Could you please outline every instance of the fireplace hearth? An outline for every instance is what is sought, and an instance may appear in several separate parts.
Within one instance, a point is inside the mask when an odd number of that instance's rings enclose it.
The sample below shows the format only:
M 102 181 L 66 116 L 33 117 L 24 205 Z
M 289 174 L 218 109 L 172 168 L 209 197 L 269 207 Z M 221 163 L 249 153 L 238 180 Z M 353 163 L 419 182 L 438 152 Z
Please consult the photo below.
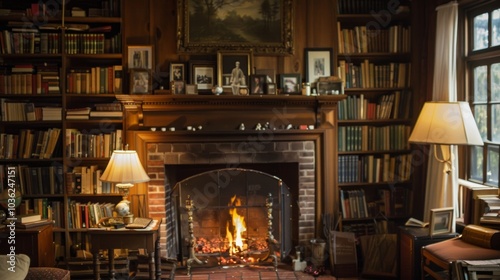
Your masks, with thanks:
M 277 177 L 257 170 L 238 168 L 225 168 L 200 173 L 182 180 L 175 185 L 172 191 L 170 209 L 175 220 L 176 236 L 172 236 L 172 241 L 178 244 L 179 261 L 187 260 L 188 273 L 193 262 L 200 264 L 235 265 L 242 265 L 258 263 L 270 260 L 277 266 L 277 261 L 290 253 L 292 246 L 292 220 L 291 215 L 293 207 L 291 194 L 287 184 Z

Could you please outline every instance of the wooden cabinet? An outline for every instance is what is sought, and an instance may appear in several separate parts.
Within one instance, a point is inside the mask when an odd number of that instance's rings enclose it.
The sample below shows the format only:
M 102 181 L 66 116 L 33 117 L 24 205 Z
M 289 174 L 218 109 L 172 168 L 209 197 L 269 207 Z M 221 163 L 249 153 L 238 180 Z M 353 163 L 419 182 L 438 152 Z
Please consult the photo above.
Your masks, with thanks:
M 46 226 L 29 229 L 16 229 L 15 234 L 15 254 L 27 254 L 30 258 L 30 266 L 40 267 L 44 266 L 51 267 L 55 266 L 55 261 L 53 245 L 53 225 L 47 225 Z M 13 245 L 8 243 L 6 238 L 0 238 L 0 254 L 9 254 L 9 248 Z M 3 229 L 2 234 L 8 234 L 7 229 Z
M 400 269 L 400 275 L 399 279 L 416 280 L 421 280 L 421 248 L 424 246 L 449 239 L 458 235 L 453 233 L 438 235 L 431 237 L 429 235 L 429 228 L 401 227 L 398 236 L 399 241 Z

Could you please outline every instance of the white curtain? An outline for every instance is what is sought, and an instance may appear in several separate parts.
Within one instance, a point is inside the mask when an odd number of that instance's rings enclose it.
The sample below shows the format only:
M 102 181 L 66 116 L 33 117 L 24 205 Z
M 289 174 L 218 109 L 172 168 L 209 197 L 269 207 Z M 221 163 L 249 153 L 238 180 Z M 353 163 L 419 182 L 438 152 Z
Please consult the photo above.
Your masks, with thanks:
M 434 70 L 432 100 L 437 101 L 457 101 L 456 86 L 456 55 L 458 12 L 458 3 L 451 2 L 437 7 L 436 37 Z M 451 207 L 455 207 L 455 213 L 458 213 L 458 180 L 457 147 L 453 146 L 439 145 L 435 148 L 432 144 L 430 148 L 426 185 L 426 195 L 424 209 L 424 221 L 430 221 L 430 209 L 434 208 Z M 449 159 L 451 150 L 452 162 L 453 166 L 451 172 L 444 172 L 445 168 L 445 164 L 436 160 L 434 154 L 435 150 L 439 159 Z M 455 230 L 455 224 L 453 221 L 453 230 Z

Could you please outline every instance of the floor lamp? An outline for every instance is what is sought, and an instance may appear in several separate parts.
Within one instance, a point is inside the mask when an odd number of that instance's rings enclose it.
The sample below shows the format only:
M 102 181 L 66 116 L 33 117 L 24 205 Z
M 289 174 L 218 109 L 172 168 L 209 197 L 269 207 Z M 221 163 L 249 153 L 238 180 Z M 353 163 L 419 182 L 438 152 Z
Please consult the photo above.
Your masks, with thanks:
M 452 163 L 453 158 L 451 147 L 449 147 L 449 157 L 446 159 L 439 159 L 436 151 L 436 145 L 475 145 L 480 146 L 484 145 L 468 102 L 442 102 L 434 101 L 425 103 L 409 138 L 409 143 L 424 144 L 434 144 L 434 155 L 436 160 L 445 164 L 444 169 L 445 172 L 450 172 L 453 166 Z
M 106 182 L 115 183 L 120 192 L 123 196 L 123 199 L 115 206 L 115 210 L 118 216 L 122 217 L 124 224 L 127 224 L 133 222 L 133 216 L 130 212 L 130 202 L 127 198 L 129 193 L 129 189 L 136 183 L 148 182 L 150 179 L 143 167 L 139 159 L 136 151 L 130 150 L 114 150 L 110 160 L 105 170 L 100 178 L 101 182 Z

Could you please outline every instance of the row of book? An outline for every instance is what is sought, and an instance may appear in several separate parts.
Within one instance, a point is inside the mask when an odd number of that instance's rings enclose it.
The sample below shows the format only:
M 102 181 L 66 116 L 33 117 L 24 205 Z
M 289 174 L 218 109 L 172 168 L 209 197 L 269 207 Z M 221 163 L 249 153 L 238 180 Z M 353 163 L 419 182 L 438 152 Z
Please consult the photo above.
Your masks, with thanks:
M 0 33 L 0 50 L 2 54 L 57 54 L 61 53 L 60 40 L 60 34 L 53 32 L 38 32 L 38 29 L 13 28 L 12 31 L 4 30 Z
M 54 120 L 57 121 L 62 119 L 62 108 L 55 104 L 45 106 L 41 107 L 35 107 L 35 103 L 29 102 L 21 102 L 10 100 L 4 99 L 0 99 L 0 119 L 3 121 L 19 121 L 23 122 L 30 121 L 50 121 Z
M 99 222 L 102 218 L 111 217 L 113 216 L 114 204 L 112 203 L 82 203 L 73 200 L 69 203 L 68 220 L 68 227 L 72 229 L 92 228 L 96 228 L 99 226 Z
M 338 21 L 338 36 L 339 54 L 366 53 L 409 53 L 411 44 L 410 40 L 411 28 L 400 25 L 391 26 L 387 29 L 370 29 L 370 27 L 366 25 L 362 26 L 357 26 L 353 28 L 341 28 L 341 23 Z
M 90 17 L 120 17 L 120 0 L 101 0 L 99 5 L 98 1 L 94 1 L 96 5 L 89 5 L 87 2 L 84 6 L 78 7 L 72 7 L 71 11 L 67 11 L 68 16 L 70 14 L 74 17 L 86 17 L 87 15 Z M 78 11 L 79 13 L 74 12 Z
M 408 181 L 411 175 L 412 155 L 408 154 L 393 156 L 389 154 L 384 154 L 380 156 L 368 155 L 364 156 L 356 155 L 339 155 L 338 162 L 339 183 L 360 183 L 403 182 Z
M 405 88 L 410 86 L 410 75 L 411 63 L 391 63 L 384 65 L 376 65 L 368 60 L 364 60 L 363 62 L 356 65 L 352 62 L 347 62 L 344 60 L 340 60 L 338 70 L 339 76 L 342 81 L 345 88 Z
M 1 183 L 0 190 L 4 189 L 8 186 L 7 175 L 8 174 L 12 175 L 12 172 L 7 174 L 7 168 L 10 168 L 15 174 L 14 178 L 12 178 L 23 195 L 46 195 L 63 194 L 64 189 L 63 174 L 63 169 L 62 165 L 42 166 L 34 167 L 36 166 L 18 165 L 0 165 L 0 175 Z
M 409 149 L 409 144 L 408 140 L 411 132 L 411 127 L 407 125 L 370 126 L 366 125 L 355 126 L 354 124 L 350 126 L 339 126 L 338 131 L 338 148 L 339 152 L 354 151 L 378 151 L 401 150 Z
M 338 120 L 364 120 L 387 119 L 407 119 L 410 117 L 411 107 L 411 91 L 396 91 L 392 93 L 381 95 L 375 103 L 365 98 L 364 94 L 356 95 L 348 95 L 346 98 L 339 102 L 338 111 Z
M 92 165 L 88 166 L 78 166 L 74 167 L 72 171 L 65 173 L 66 183 L 66 192 L 69 194 L 110 194 L 117 193 L 117 188 L 116 190 L 115 185 L 108 182 L 102 182 L 100 179 L 103 171 L 96 165 Z
M 31 64 L 22 64 L 18 65 L 8 65 L 0 66 L 0 94 L 61 94 L 60 89 L 59 66 L 52 64 L 35 65 Z
M 123 92 L 123 70 L 122 65 L 115 65 L 113 66 L 101 66 L 84 68 L 72 69 L 67 73 L 67 93 L 76 94 L 98 94 L 111 93 L 118 94 Z
M 363 189 L 350 190 L 346 190 L 340 189 L 340 201 L 342 213 L 342 218 L 367 218 L 371 216 L 374 217 L 374 215 L 370 215 L 366 199 L 365 192 Z M 373 211 L 376 213 L 378 211 Z
M 399 13 L 403 10 L 409 9 L 399 3 L 401 2 L 397 1 L 393 2 L 385 0 L 337 0 L 337 7 L 339 14 L 367 14 L 376 13 L 380 11 L 384 11 L 389 14 L 389 11 L 393 11 L 393 13 Z M 389 3 L 391 3 L 389 7 Z
M 55 153 L 61 145 L 59 140 L 61 132 L 61 128 L 50 128 L 46 130 L 42 130 L 22 129 L 16 134 L 0 133 L 0 159 L 49 159 L 53 157 Z
M 65 34 L 65 50 L 67 54 L 93 54 L 116 53 L 122 53 L 121 42 L 121 34 L 119 33 L 107 38 L 104 33 L 74 33 L 72 34 Z
M 95 133 L 83 131 L 79 131 L 78 129 L 74 129 L 66 128 L 66 157 L 83 158 L 109 158 L 114 150 L 118 150 L 122 149 L 122 129 L 117 129 L 108 133 Z

